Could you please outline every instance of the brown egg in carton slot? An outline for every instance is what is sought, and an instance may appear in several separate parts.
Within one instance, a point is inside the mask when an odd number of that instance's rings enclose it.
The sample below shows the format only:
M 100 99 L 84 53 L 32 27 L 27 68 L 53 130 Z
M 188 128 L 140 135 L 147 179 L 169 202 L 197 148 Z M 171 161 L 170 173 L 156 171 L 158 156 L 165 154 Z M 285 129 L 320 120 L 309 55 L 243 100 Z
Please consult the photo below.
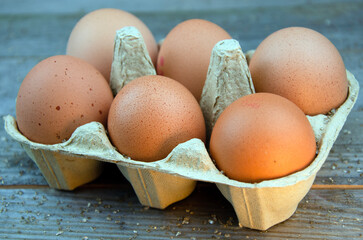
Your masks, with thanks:
M 79 127 L 67 141 L 59 144 L 47 145 L 31 142 L 18 131 L 16 121 L 12 116 L 4 116 L 6 132 L 20 143 L 27 153 L 36 163 L 51 187 L 61 189 L 71 190 L 96 178 L 100 173 L 100 163 L 105 162 L 115 163 L 123 174 L 131 183 L 142 205 L 163 209 L 169 205 L 185 198 L 194 190 L 197 181 L 202 181 L 215 183 L 220 191 L 232 205 L 236 213 L 240 226 L 261 230 L 265 230 L 276 224 L 289 218 L 295 211 L 298 204 L 309 191 L 317 173 L 326 159 L 348 115 L 357 99 L 359 88 L 358 82 L 352 74 L 347 71 L 349 90 L 347 100 L 337 109 L 333 110 L 326 115 L 307 116 L 313 128 L 317 144 L 317 154 L 315 159 L 307 168 L 282 178 L 254 183 L 247 183 L 231 180 L 217 169 L 209 155 L 204 143 L 198 139 L 192 139 L 176 146 L 166 158 L 153 162 L 147 162 L 135 161 L 119 153 L 111 143 L 102 124 L 97 122 L 92 122 Z M 246 59 L 238 42 L 232 39 L 218 42 L 212 51 L 207 77 L 200 102 L 206 122 L 207 130 L 209 135 L 217 118 L 226 107 L 235 100 L 245 95 L 254 93 L 254 89 Z M 144 75 L 155 74 L 155 70 L 151 61 L 140 33 L 134 27 L 128 27 L 118 30 L 115 41 L 115 53 L 111 71 L 111 86 L 115 95 L 126 83 L 133 79 Z M 246 53 L 247 61 L 252 56 L 253 50 Z

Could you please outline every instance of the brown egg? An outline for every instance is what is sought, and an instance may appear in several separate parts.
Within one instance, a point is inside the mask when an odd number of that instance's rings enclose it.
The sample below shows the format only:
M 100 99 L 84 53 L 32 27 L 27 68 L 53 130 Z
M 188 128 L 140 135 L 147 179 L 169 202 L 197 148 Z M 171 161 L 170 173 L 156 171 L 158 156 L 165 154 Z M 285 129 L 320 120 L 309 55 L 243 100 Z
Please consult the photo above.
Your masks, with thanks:
M 316 153 L 316 144 L 313 130 L 307 118 L 301 110 L 297 106 L 287 99 L 280 96 L 268 93 L 256 93 L 240 98 L 227 107 L 222 113 L 218 119 L 213 129 L 210 144 L 210 152 L 212 157 L 215 161 L 218 168 L 224 172 L 229 178 L 240 181 L 253 183 L 271 179 L 279 178 L 293 173 L 303 169 L 309 165 L 314 158 Z
M 47 58 L 36 65 L 27 75 L 21 85 L 18 94 L 16 104 L 16 113 L 18 128 L 22 134 L 32 141 L 45 144 L 52 144 L 59 143 L 69 138 L 76 128 L 86 123 L 93 121 L 97 121 L 106 125 L 107 121 L 108 111 L 113 99 L 111 90 L 101 73 L 88 63 L 80 59 L 70 56 L 64 56 L 60 55 Z
M 109 9 L 100 9 L 89 13 L 79 20 L 73 29 L 70 35 L 67 46 L 67 54 L 83 59 L 95 66 L 103 75 L 108 82 L 109 80 L 113 57 L 114 41 L 117 30 L 127 26 L 134 26 L 139 30 L 143 37 L 150 56 L 152 61 L 156 66 L 157 52 L 158 51 L 156 42 L 151 32 L 143 22 L 135 16 L 130 13 L 117 9 Z
M 169 78 L 161 76 L 145 76 L 136 79 L 127 84 L 116 96 L 111 106 L 108 121 L 108 129 L 110 138 L 114 146 L 122 153 L 135 160 L 146 161 L 153 161 L 163 159 L 179 144 L 187 141 L 193 138 L 198 138 L 205 141 L 205 125 L 203 115 L 198 103 L 190 92 L 183 86 L 179 83 Z
M 162 44 L 158 55 L 157 66 L 157 74 L 166 76 L 176 80 L 181 83 L 190 90 L 198 101 L 200 100 L 210 61 L 211 52 L 215 44 L 222 40 L 231 38 L 231 36 L 223 29 L 214 23 L 200 19 L 190 19 L 179 24 L 169 32 Z
M 306 115 L 311 115 L 324 114 L 335 108 L 339 107 L 345 100 L 347 96 L 348 86 L 345 67 L 342 59 L 338 51 L 332 43 L 325 37 L 321 34 L 313 30 L 301 27 L 290 27 L 278 31 L 270 35 L 259 45 L 254 54 L 249 65 L 253 82 L 257 92 L 268 92 L 277 94 L 287 98 L 292 101 L 302 109 Z

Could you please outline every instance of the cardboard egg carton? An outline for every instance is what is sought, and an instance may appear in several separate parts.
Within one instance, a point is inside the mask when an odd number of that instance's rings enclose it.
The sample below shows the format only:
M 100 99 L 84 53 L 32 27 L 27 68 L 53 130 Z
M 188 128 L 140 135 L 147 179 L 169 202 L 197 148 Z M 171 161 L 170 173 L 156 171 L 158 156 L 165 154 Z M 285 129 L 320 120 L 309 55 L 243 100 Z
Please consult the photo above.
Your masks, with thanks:
M 19 142 L 28 154 L 36 163 L 51 187 L 61 189 L 70 190 L 94 179 L 101 173 L 101 162 L 108 162 L 117 164 L 121 172 L 131 183 L 142 205 L 163 209 L 171 204 L 183 199 L 190 195 L 194 189 L 197 181 L 202 181 L 215 183 L 220 191 L 232 205 L 237 215 L 240 226 L 263 230 L 287 219 L 295 212 L 298 204 L 308 192 L 318 171 L 328 156 L 329 152 L 358 96 L 359 86 L 357 81 L 352 74 L 347 71 L 349 86 L 349 91 L 347 99 L 339 108 L 326 115 L 307 116 L 314 130 L 317 143 L 317 154 L 315 160 L 305 169 L 285 177 L 253 184 L 235 181 L 230 179 L 217 169 L 209 155 L 204 143 L 198 139 L 192 139 L 175 147 L 166 158 L 153 162 L 147 162 L 135 161 L 119 153 L 111 143 L 106 131 L 101 123 L 93 122 L 84 125 L 77 128 L 69 140 L 59 144 L 47 145 L 31 142 L 18 131 L 15 118 L 9 116 L 5 116 L 5 128 L 9 135 Z M 206 121 L 207 131 L 209 135 L 218 117 L 225 108 L 235 100 L 245 95 L 254 93 L 254 88 L 248 68 L 246 58 L 238 42 L 232 39 L 222 41 L 216 44 L 212 52 L 209 68 L 200 103 Z M 114 59 L 112 66 L 110 84 L 115 94 L 126 84 L 134 78 L 150 74 L 155 74 L 155 70 L 148 54 L 141 35 L 134 27 L 127 27 L 118 31 L 116 37 Z M 247 60 L 251 57 L 254 51 L 248 51 Z

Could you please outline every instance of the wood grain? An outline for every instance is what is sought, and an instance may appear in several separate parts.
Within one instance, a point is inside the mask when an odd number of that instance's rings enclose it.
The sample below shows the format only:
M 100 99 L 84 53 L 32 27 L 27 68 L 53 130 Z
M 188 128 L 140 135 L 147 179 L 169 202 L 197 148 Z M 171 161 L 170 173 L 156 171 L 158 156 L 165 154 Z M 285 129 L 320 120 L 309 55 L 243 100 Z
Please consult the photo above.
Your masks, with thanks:
M 348 118 L 324 165 L 319 172 L 309 193 L 300 203 L 296 212 L 290 219 L 266 231 L 257 231 L 238 227 L 236 216 L 231 206 L 213 184 L 199 183 L 190 197 L 169 207 L 163 211 L 140 206 L 132 187 L 113 164 L 107 164 L 104 174 L 97 180 L 71 192 L 50 189 L 37 167 L 27 156 L 20 146 L 6 134 L 4 128 L 0 128 L 0 239 L 189 239 L 363 239 L 363 212 L 363 99 L 360 95 L 356 104 Z M 44 0 L 25 1 L 19 0 L 2 0 L 0 4 L 0 115 L 15 114 L 15 100 L 20 84 L 30 69 L 41 60 L 52 55 L 64 54 L 68 37 L 74 25 L 86 12 L 103 7 L 114 7 L 130 11 L 146 23 L 158 42 L 178 23 L 189 18 L 204 18 L 220 25 L 239 41 L 244 51 L 256 48 L 260 42 L 272 32 L 287 26 L 305 26 L 319 31 L 333 42 L 341 54 L 347 68 L 355 75 L 361 86 L 363 82 L 363 2 L 359 0 L 310 1 L 306 0 L 290 1 L 206 0 L 197 1 L 191 0 L 180 1 L 176 0 L 138 1 L 114 0 L 99 1 L 91 0 L 86 2 L 69 0 L 49 2 Z
M 206 6 L 204 11 L 180 11 L 174 12 L 166 11 L 156 12 L 152 9 L 147 12 L 139 11 L 134 13 L 147 23 L 158 41 L 163 38 L 171 28 L 184 19 L 198 17 L 208 19 L 221 25 L 240 41 L 242 48 L 246 50 L 256 48 L 261 40 L 274 30 L 289 25 L 298 25 L 311 27 L 323 33 L 335 44 L 342 55 L 346 65 L 357 77 L 358 81 L 362 83 L 363 70 L 362 66 L 363 60 L 363 43 L 361 42 L 362 30 L 359 23 L 362 19 L 362 2 L 344 2 L 336 1 L 330 4 L 319 2 L 312 4 L 295 4 L 284 6 L 280 4 L 257 5 L 246 6 L 237 4 L 235 9 L 228 8 L 210 9 Z M 0 89 L 1 103 L 0 112 L 2 116 L 8 114 L 15 116 L 15 99 L 22 80 L 30 69 L 42 59 L 51 55 L 64 54 L 68 36 L 75 23 L 85 13 L 80 10 L 57 12 L 52 15 L 44 11 L 39 12 L 35 9 L 37 4 L 42 5 L 40 1 L 36 1 L 33 8 L 27 9 L 25 4 L 21 9 L 15 10 L 15 15 L 11 12 L 1 12 L 0 19 L 0 40 L 2 44 L 0 51 Z M 362 123 L 363 115 L 363 98 L 359 97 L 357 102 L 331 152 L 327 160 L 316 179 L 316 184 L 362 184 L 362 171 L 363 127 Z M 5 132 L 3 128 L 0 128 L 0 142 L 4 150 L 0 152 L 0 184 L 46 184 L 35 164 L 28 158 L 18 144 L 13 141 Z M 115 175 L 115 182 L 123 176 Z M 11 3 L 7 2 L 6 6 L 10 8 Z M 21 11 L 28 11 L 28 15 Z M 50 6 L 44 5 L 45 9 Z M 35 28 L 31 26 L 40 26 Z
M 0 224 L 0 238 L 24 237 L 35 239 L 45 238 L 50 239 L 67 239 L 87 237 L 91 239 L 126 239 L 135 237 L 137 239 L 169 239 L 173 237 L 177 239 L 240 239 L 259 239 L 263 238 L 272 239 L 354 239 L 362 237 L 363 191 L 359 190 L 311 190 L 307 196 L 302 200 L 297 211 L 290 219 L 264 232 L 238 227 L 237 220 L 231 205 L 222 197 L 214 185 L 204 183 L 199 185 L 190 197 L 169 207 L 163 211 L 144 207 L 139 204 L 130 186 L 103 189 L 81 188 L 72 192 L 59 191 L 46 188 L 34 189 L 1 189 Z

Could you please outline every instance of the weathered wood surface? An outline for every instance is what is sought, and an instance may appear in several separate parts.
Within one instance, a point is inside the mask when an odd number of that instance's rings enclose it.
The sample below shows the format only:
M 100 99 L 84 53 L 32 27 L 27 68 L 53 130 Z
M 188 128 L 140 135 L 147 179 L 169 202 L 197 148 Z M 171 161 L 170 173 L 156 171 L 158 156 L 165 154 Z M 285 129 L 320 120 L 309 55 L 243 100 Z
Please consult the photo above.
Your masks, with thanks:
M 231 206 L 212 184 L 201 183 L 194 193 L 186 199 L 169 207 L 165 210 L 145 209 L 140 205 L 130 185 L 114 165 L 107 165 L 106 171 L 98 180 L 73 192 L 56 191 L 48 188 L 46 182 L 34 163 L 29 159 L 19 145 L 10 138 L 1 126 L 0 131 L 0 238 L 21 239 L 80 239 L 84 237 L 91 239 L 160 239 L 164 238 L 187 239 L 211 239 L 215 238 L 248 239 L 347 239 L 362 238 L 363 230 L 362 217 L 363 201 L 363 98 L 359 97 L 325 164 L 317 175 L 313 188 L 301 203 L 292 218 L 264 232 L 238 228 L 236 217 Z M 148 25 L 158 42 L 178 23 L 189 18 L 205 18 L 220 25 L 239 41 L 244 51 L 255 48 L 267 35 L 280 28 L 299 25 L 312 28 L 322 33 L 332 41 L 340 52 L 347 68 L 354 74 L 361 85 L 363 73 L 363 1 L 309 1 L 305 0 L 293 1 L 219 1 L 215 0 L 209 1 L 169 1 L 165 0 L 149 1 L 50 1 L 38 0 L 34 1 L 2 0 L 0 6 L 0 115 L 15 114 L 15 98 L 21 82 L 29 70 L 41 60 L 52 55 L 64 54 L 68 36 L 76 23 L 86 12 L 103 7 L 113 7 L 131 11 Z
M 65 192 L 44 188 L 16 189 L 0 189 L 1 199 L 0 212 L 0 239 L 13 238 L 15 235 L 20 238 L 37 239 L 80 239 L 88 237 L 88 239 L 134 239 L 162 239 L 166 238 L 185 239 L 240 239 L 356 239 L 362 238 L 363 190 L 311 190 L 307 196 L 302 200 L 296 213 L 288 220 L 266 231 L 258 231 L 237 227 L 237 220 L 231 206 L 218 192 L 217 188 L 210 184 L 203 183 L 193 193 L 190 197 L 163 210 L 159 210 L 143 207 L 139 204 L 132 190 L 126 186 L 121 186 L 117 188 L 81 188 L 73 192 Z

